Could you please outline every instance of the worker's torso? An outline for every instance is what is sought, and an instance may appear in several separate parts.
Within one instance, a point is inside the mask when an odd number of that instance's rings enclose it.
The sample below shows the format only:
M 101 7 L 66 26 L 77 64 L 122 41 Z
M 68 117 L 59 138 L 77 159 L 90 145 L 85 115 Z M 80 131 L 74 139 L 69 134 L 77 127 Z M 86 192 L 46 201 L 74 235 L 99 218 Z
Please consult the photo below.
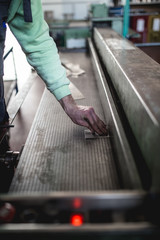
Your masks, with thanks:
M 6 28 L 5 21 L 7 20 L 8 14 L 9 5 L 11 1 L 12 0 L 0 0 L 0 76 L 4 75 L 3 74 L 3 56 L 4 48 L 4 44 L 6 33 Z
M 3 19 L 4 20 L 8 15 L 9 3 L 10 5 L 11 0 L 0 0 L 0 20 Z
M 7 21 L 9 12 L 10 3 L 12 2 L 12 8 L 14 7 L 16 10 L 17 9 L 20 3 L 20 1 L 10 0 L 0 0 L 0 76 L 4 75 L 3 74 L 3 61 L 4 43 L 6 35 L 6 26 L 5 22 Z M 31 4 L 31 1 L 29 0 L 23 0 L 24 17 L 24 21 L 28 22 L 32 22 Z M 16 4 L 17 4 L 17 8 L 16 8 Z M 15 12 L 14 15 L 16 12 L 15 10 Z

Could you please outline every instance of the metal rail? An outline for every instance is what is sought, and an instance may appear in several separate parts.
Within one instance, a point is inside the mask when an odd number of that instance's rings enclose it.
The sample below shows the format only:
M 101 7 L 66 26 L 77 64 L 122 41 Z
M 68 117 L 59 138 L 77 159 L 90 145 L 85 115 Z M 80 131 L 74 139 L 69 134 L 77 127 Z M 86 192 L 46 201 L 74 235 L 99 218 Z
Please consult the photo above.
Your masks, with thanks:
M 130 188 L 137 189 L 142 188 L 141 181 L 139 177 L 132 153 L 129 145 L 120 119 L 110 92 L 106 77 L 105 77 L 103 72 L 94 47 L 92 42 L 89 38 L 89 44 L 93 66 L 94 71 L 97 81 L 98 88 L 100 93 L 102 104 L 106 118 L 107 124 L 109 126 L 111 137 L 112 135 L 112 142 L 114 145 L 114 149 L 116 162 L 118 166 L 123 188 Z
M 99 53 L 102 59 L 103 59 L 104 67 L 108 72 L 112 81 L 113 86 L 117 94 L 120 103 L 126 116 L 130 126 L 142 153 L 151 175 L 152 175 L 152 182 L 150 186 L 153 190 L 159 190 L 160 186 L 160 177 L 159 173 L 160 169 L 160 149 L 159 147 L 160 137 L 160 73 L 159 64 L 157 63 L 125 39 L 123 39 L 116 33 L 112 30 L 99 29 L 95 29 L 94 34 L 94 39 Z M 139 163 L 138 159 L 137 163 Z

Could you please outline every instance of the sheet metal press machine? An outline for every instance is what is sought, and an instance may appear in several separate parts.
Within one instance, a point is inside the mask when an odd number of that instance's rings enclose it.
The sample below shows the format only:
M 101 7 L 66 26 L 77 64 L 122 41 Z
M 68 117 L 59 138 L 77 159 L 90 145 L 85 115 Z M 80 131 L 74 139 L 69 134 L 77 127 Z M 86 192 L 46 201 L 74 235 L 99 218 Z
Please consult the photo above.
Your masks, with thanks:
M 88 40 L 88 52 L 74 53 L 62 53 L 63 57 L 80 64 L 86 72 L 77 79 L 71 77 L 71 82 L 82 92 L 83 97 L 75 101 L 80 104 L 92 105 L 100 116 L 108 124 L 109 135 L 105 137 L 94 136 L 81 127 L 73 124 L 67 117 L 51 94 L 45 89 L 34 121 L 27 140 L 21 155 L 8 194 L 0 194 L 0 235 L 1 239 L 55 239 L 146 239 L 160 239 L 160 233 L 160 97 L 160 69 L 157 63 L 128 41 L 110 29 L 94 28 L 93 38 Z

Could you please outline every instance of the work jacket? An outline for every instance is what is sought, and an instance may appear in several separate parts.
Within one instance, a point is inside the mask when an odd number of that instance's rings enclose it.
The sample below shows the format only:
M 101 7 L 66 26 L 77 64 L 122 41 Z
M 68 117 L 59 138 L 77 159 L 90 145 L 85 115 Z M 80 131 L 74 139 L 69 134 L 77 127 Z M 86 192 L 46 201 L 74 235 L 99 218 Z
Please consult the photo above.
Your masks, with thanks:
M 26 55 L 29 64 L 35 68 L 38 74 L 43 80 L 46 84 L 47 88 L 53 93 L 58 100 L 70 94 L 69 85 L 69 81 L 66 76 L 66 72 L 60 61 L 56 45 L 53 40 L 49 35 L 49 29 L 47 24 L 44 20 L 43 15 L 41 0 L 31 0 L 32 22 L 25 22 L 24 18 L 23 5 L 23 0 L 12 0 L 9 9 L 7 22 L 12 32 L 18 41 L 22 48 L 22 49 Z

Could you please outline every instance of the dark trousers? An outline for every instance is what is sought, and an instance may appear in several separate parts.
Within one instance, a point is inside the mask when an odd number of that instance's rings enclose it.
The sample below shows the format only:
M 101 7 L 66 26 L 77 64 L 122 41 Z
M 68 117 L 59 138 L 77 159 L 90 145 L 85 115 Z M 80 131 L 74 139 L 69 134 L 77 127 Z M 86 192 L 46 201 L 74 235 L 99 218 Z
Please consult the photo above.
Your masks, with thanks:
M 6 34 L 6 26 L 5 22 L 7 18 L 8 14 L 8 9 L 10 0 L 5 0 L 7 1 L 1 0 L 0 1 L 0 124 L 8 120 L 8 114 L 6 110 L 6 106 L 4 96 L 4 92 L 3 75 L 4 75 L 3 70 L 3 58 L 5 42 Z

